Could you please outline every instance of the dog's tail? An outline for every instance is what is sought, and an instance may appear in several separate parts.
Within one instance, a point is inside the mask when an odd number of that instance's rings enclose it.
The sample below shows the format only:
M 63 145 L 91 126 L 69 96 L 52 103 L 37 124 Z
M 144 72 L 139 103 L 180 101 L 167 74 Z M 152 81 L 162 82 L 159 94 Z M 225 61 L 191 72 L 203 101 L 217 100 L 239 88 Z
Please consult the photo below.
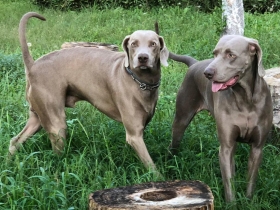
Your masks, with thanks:
M 169 58 L 176 61 L 184 63 L 189 67 L 195 63 L 197 62 L 197 60 L 189 56 L 183 55 L 178 55 L 171 52 L 169 52 Z M 155 29 L 155 31 L 159 36 L 159 25 L 157 21 L 156 21 L 154 25 Z
M 194 63 L 198 62 L 197 60 L 189 56 L 185 55 L 178 55 L 171 52 L 169 52 L 169 58 L 176 61 L 184 63 L 189 67 L 193 65 Z
M 35 17 L 44 21 L 46 20 L 45 18 L 37 13 L 33 12 L 28 12 L 30 13 L 27 13 L 21 18 L 19 26 L 19 37 L 22 53 L 23 59 L 27 70 L 30 69 L 34 62 L 34 61 L 29 51 L 26 39 L 26 26 L 29 18 L 34 17 Z

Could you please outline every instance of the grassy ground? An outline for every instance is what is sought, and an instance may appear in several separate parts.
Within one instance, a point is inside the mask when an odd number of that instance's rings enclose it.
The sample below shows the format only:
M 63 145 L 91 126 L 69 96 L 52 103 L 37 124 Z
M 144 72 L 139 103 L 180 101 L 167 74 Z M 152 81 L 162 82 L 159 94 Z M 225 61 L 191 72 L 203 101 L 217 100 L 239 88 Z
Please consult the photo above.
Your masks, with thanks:
M 29 140 L 11 161 L 6 162 L 9 140 L 22 129 L 27 118 L 28 105 L 24 97 L 25 82 L 23 65 L 21 59 L 17 30 L 20 17 L 28 11 L 37 11 L 47 18 L 46 22 L 34 19 L 29 21 L 27 34 L 28 41 L 32 44 L 31 49 L 33 57 L 37 58 L 53 50 L 59 49 L 64 41 L 96 41 L 116 44 L 120 46 L 124 37 L 138 29 L 153 29 L 154 21 L 158 19 L 160 26 L 160 34 L 164 37 L 168 49 L 174 52 L 188 54 L 200 59 L 210 58 L 221 28 L 221 13 L 218 9 L 211 14 L 200 13 L 190 8 L 185 9 L 175 8 L 161 9 L 149 11 L 115 9 L 104 11 L 98 11 L 87 9 L 80 12 L 61 12 L 50 10 L 41 10 L 23 0 L 17 1 L 0 1 L 0 138 L 0 209 L 86 209 L 89 193 L 96 190 L 152 181 L 156 181 L 152 174 L 143 167 L 133 150 L 125 142 L 125 133 L 122 125 L 108 118 L 83 101 L 74 109 L 67 109 L 68 138 L 65 154 L 59 158 L 52 153 L 50 143 L 45 132 L 41 131 Z M 149 151 L 159 170 L 164 176 L 163 180 L 183 179 L 188 180 L 201 180 L 211 187 L 215 200 L 215 209 L 226 209 L 230 207 L 224 200 L 218 157 L 218 143 L 213 119 L 205 111 L 197 115 L 189 127 L 181 144 L 181 152 L 176 156 L 169 159 L 167 149 L 171 139 L 171 126 L 174 114 L 175 96 L 186 72 L 186 66 L 170 61 L 169 66 L 162 69 L 163 73 L 160 97 L 155 116 L 146 129 L 144 138 Z M 251 201 L 245 198 L 247 165 L 249 146 L 239 143 L 236 158 L 236 171 L 235 186 L 237 193 L 237 209 L 278 209 L 280 205 L 280 168 L 279 147 L 268 142 L 265 146 L 263 163 L 260 169 L 255 195 Z M 260 15 L 245 14 L 246 22 L 245 35 L 259 40 L 263 50 L 263 63 L 266 68 L 279 66 L 280 47 L 279 24 L 280 13 Z

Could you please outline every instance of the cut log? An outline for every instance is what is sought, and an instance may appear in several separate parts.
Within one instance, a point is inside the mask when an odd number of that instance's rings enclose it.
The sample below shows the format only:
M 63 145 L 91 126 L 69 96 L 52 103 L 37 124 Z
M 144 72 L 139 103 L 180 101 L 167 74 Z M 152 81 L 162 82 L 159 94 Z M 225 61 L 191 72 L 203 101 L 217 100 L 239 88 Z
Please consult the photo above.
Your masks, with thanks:
M 280 67 L 275 67 L 277 68 L 274 68 L 266 70 L 266 74 L 264 77 L 264 78 L 268 85 L 269 86 L 272 98 L 273 106 L 273 121 L 274 129 L 272 129 L 271 135 L 269 141 L 274 144 L 278 144 L 280 143 L 279 139 L 280 125 Z
M 62 44 L 61 48 L 63 49 L 67 48 L 80 47 L 92 47 L 102 49 L 106 49 L 112 51 L 117 51 L 119 50 L 117 45 L 110 44 L 106 43 L 94 42 L 66 42 Z
M 207 210 L 214 210 L 214 199 L 211 191 L 209 187 L 200 181 L 167 181 L 165 182 L 152 182 L 129 186 L 97 191 L 89 195 L 89 210 L 125 210 L 129 209 L 144 210 L 158 210 L 162 209 L 169 210 Z

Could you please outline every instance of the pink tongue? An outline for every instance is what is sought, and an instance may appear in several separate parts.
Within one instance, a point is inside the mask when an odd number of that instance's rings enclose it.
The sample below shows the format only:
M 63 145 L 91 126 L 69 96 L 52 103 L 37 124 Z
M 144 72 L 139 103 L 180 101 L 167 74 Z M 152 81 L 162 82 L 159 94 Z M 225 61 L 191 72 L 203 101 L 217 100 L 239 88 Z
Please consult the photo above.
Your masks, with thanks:
M 235 83 L 237 79 L 235 76 L 234 78 L 232 78 L 228 81 L 226 83 L 227 86 L 231 86 L 231 85 L 235 84 Z
M 212 82 L 212 92 L 217 92 L 221 89 L 224 84 L 225 83 L 222 83 Z
M 225 89 L 229 86 L 231 86 L 236 83 L 236 81 L 238 77 L 233 77 L 235 78 L 232 78 L 226 82 L 224 83 L 212 82 L 212 92 L 217 92 L 222 89 Z

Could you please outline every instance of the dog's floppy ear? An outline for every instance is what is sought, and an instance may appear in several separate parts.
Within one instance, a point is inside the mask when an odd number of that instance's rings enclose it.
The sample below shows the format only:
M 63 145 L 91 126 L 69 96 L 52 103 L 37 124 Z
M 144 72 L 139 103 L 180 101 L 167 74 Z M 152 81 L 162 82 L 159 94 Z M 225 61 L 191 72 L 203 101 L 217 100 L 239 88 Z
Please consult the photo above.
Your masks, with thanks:
M 128 67 L 129 65 L 129 54 L 128 47 L 127 47 L 129 39 L 130 39 L 130 35 L 129 35 L 125 37 L 122 43 L 123 50 L 124 50 L 126 54 L 125 57 L 125 67 Z
M 155 31 L 159 36 L 159 25 L 157 21 L 156 21 L 154 25 L 155 27 Z
M 165 45 L 165 43 L 163 37 L 159 36 L 160 48 L 160 61 L 163 66 L 168 66 L 167 59 L 168 61 L 169 52 Z
M 256 54 L 258 59 L 258 73 L 260 77 L 263 77 L 265 74 L 265 70 L 262 64 L 262 50 L 257 40 L 253 39 L 249 39 L 249 49 L 250 53 L 254 55 Z

